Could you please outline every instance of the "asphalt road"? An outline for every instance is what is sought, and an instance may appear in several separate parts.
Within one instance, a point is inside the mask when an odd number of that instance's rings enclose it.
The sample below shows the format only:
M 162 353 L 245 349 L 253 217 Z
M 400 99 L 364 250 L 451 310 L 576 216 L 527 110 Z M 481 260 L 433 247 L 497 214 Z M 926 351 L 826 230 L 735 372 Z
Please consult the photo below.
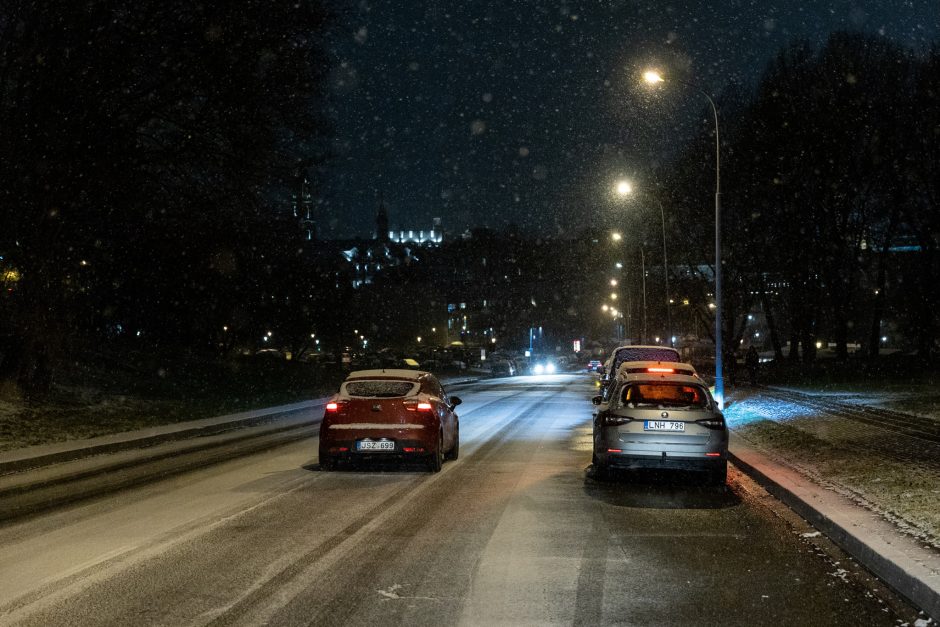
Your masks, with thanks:
M 433 476 L 418 468 L 363 468 L 334 472 L 318 470 L 315 437 L 182 474 L 0 527 L 0 624 L 61 625 L 221 624 L 404 625 L 662 624 L 891 625 L 914 614 L 836 551 L 801 521 L 734 470 L 729 490 L 710 487 L 693 475 L 624 474 L 602 484 L 585 477 L 590 458 L 591 379 L 576 375 L 496 380 L 461 388 L 461 457 Z

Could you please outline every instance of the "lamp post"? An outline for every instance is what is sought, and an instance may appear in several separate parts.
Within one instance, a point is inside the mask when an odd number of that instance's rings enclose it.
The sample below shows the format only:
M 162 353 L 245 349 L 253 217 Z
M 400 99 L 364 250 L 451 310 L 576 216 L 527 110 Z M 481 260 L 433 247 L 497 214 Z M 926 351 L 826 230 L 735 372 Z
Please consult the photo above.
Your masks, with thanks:
M 669 346 L 673 346 L 672 334 L 671 313 L 669 289 L 667 251 L 666 234 L 664 213 L 664 209 L 661 201 L 657 197 L 657 203 L 660 207 L 663 242 L 663 261 L 665 288 L 665 301 L 667 321 L 667 339 Z
M 716 360 L 715 387 L 715 396 L 719 406 L 723 406 L 724 402 L 722 334 L 722 285 L 721 246 L 720 153 L 719 126 L 717 108 L 711 96 L 703 89 L 697 85 L 676 79 L 670 79 L 699 91 L 708 101 L 713 113 L 715 128 L 715 149 L 716 161 L 715 174 L 716 178 L 715 193 L 715 327 Z M 652 85 L 666 81 L 658 71 L 649 70 L 643 73 L 643 77 L 646 82 Z
M 665 287 L 665 300 L 667 323 L 666 333 L 670 347 L 673 345 L 672 339 L 671 314 L 669 291 L 667 245 L 664 212 L 664 208 L 660 199 L 656 198 L 656 201 L 660 209 L 663 247 L 663 264 Z M 632 194 L 634 189 L 629 182 L 621 180 L 617 182 L 615 189 L 616 193 L 621 196 L 626 196 Z M 645 286 L 645 261 L 643 258 L 643 251 L 641 247 L 641 261 L 643 276 L 644 318 L 644 336 L 647 332 L 646 325 L 646 306 L 645 301 L 646 297 Z

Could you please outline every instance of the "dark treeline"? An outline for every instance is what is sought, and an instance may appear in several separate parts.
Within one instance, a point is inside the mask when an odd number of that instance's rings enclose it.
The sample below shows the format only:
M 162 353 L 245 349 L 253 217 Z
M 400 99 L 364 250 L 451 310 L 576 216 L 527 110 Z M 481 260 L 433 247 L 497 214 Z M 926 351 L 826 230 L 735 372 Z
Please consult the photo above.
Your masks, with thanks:
M 461 302 L 473 312 L 470 328 L 520 347 L 530 328 L 548 328 L 559 347 L 576 337 L 609 337 L 618 332 L 601 311 L 614 261 L 624 261 L 624 276 L 638 276 L 634 258 L 615 258 L 606 237 L 595 234 L 564 242 L 535 241 L 480 231 L 434 250 L 404 253 L 356 291 L 352 286 L 356 268 L 340 254 L 339 243 L 303 242 L 288 200 L 298 178 L 316 170 L 328 130 L 319 112 L 327 68 L 319 39 L 331 17 L 320 3 L 208 2 L 103 0 L 79 4 L 13 1 L 0 7 L 0 383 L 15 382 L 17 391 L 40 392 L 51 385 L 57 364 L 102 344 L 128 342 L 144 350 L 257 348 L 269 330 L 278 332 L 271 344 L 301 356 L 317 337 L 329 350 L 355 342 L 354 328 L 373 339 L 371 346 L 408 345 L 454 319 L 446 338 L 461 336 Z M 940 51 L 918 56 L 880 38 L 838 33 L 820 51 L 799 43 L 778 54 L 752 96 L 730 91 L 721 99 L 726 335 L 729 347 L 739 345 L 748 311 L 763 310 L 778 357 L 789 342 L 791 358 L 814 359 L 817 341 L 834 342 L 841 357 L 856 343 L 875 357 L 884 334 L 929 357 L 936 347 L 940 294 L 937 240 L 940 235 Z M 674 331 L 709 329 L 713 222 L 714 158 L 711 119 L 706 115 L 699 135 L 661 180 L 669 238 Z M 647 259 L 651 335 L 666 332 L 656 252 Z M 639 283 L 631 278 L 622 291 L 627 334 L 637 338 Z
M 747 312 L 759 307 L 766 313 L 773 349 L 779 358 L 789 343 L 791 359 L 814 360 L 818 341 L 835 343 L 837 356 L 845 358 L 850 344 L 862 345 L 865 355 L 877 357 L 881 336 L 888 335 L 927 358 L 935 353 L 940 304 L 938 243 L 940 220 L 940 49 L 918 56 L 879 37 L 838 32 L 819 51 L 799 42 L 780 53 L 767 69 L 754 95 L 746 98 L 736 91 L 721 98 L 724 301 L 727 347 L 739 345 Z M 700 136 L 684 153 L 668 176 L 674 237 L 686 238 L 685 259 L 676 258 L 693 270 L 713 256 L 714 135 L 709 110 Z M 707 281 L 699 281 L 702 290 L 711 290 Z
M 284 250 L 285 234 L 297 231 L 289 212 L 271 210 L 280 191 L 321 159 L 318 147 L 325 128 L 317 109 L 327 68 L 319 41 L 330 16 L 320 2 L 307 0 L 285 3 L 263 1 L 97 0 L 82 3 L 10 0 L 0 8 L 0 247 L 4 285 L 0 326 L 0 379 L 18 381 L 26 390 L 48 387 L 55 365 L 75 338 L 100 338 L 143 329 L 151 345 L 207 343 L 229 323 L 241 334 L 269 318 L 273 291 L 307 286 L 333 277 L 297 276 L 304 266 L 297 254 Z

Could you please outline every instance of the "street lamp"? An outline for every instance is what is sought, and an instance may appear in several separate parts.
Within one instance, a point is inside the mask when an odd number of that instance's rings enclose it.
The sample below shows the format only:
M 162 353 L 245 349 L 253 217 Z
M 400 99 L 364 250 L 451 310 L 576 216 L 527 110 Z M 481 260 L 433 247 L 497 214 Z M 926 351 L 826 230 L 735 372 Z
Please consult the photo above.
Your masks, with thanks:
M 711 96 L 703 89 L 697 85 L 676 79 L 670 79 L 698 90 L 708 101 L 713 113 L 715 128 L 715 150 L 716 162 L 715 173 L 716 177 L 715 192 L 715 296 L 716 300 L 715 311 L 715 333 L 716 355 L 715 396 L 720 407 L 724 405 L 722 338 L 722 283 L 721 250 L 720 153 L 719 126 L 717 108 Z M 653 85 L 666 81 L 658 71 L 649 70 L 643 73 L 643 78 L 648 84 Z
M 661 200 L 655 198 L 660 209 L 663 245 L 663 263 L 665 287 L 665 299 L 667 322 L 667 337 L 671 346 L 673 345 L 672 338 L 670 302 L 669 292 L 667 248 L 664 209 Z M 619 181 L 616 186 L 617 193 L 621 196 L 627 196 L 633 192 L 633 186 L 626 181 Z M 645 304 L 645 261 L 641 247 L 641 269 L 643 274 L 644 296 L 644 336 L 646 333 L 645 321 L 646 317 Z

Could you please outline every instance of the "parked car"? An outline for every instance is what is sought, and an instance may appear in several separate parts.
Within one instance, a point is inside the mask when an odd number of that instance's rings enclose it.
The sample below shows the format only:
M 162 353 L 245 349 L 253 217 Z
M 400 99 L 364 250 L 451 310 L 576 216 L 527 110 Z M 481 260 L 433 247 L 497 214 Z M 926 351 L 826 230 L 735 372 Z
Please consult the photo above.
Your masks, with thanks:
M 329 470 L 344 461 L 391 460 L 424 460 L 432 472 L 440 471 L 444 459 L 457 459 L 459 451 L 459 420 L 454 408 L 461 403 L 461 398 L 448 396 L 435 376 L 428 372 L 400 369 L 354 371 L 349 374 L 337 393 L 328 400 L 320 427 L 319 460 L 321 468 Z
M 603 367 L 601 382 L 603 388 L 607 388 L 614 380 L 620 367 L 624 362 L 645 361 L 680 362 L 681 358 L 678 350 L 671 347 L 654 345 L 627 345 L 616 348 L 611 354 Z
M 696 375 L 691 365 L 678 363 L 668 368 L 657 363 L 625 373 L 615 379 L 610 397 L 596 396 L 591 400 L 598 407 L 593 426 L 593 456 L 594 472 L 602 477 L 610 468 L 658 468 L 699 470 L 708 472 L 712 483 L 724 485 L 727 478 L 728 432 L 723 415 L 703 380 Z
M 588 372 L 597 372 L 600 367 L 601 369 L 602 363 L 599 359 L 593 359 L 588 362 L 587 368 L 586 368 Z
M 507 377 L 516 375 L 518 370 L 514 361 L 510 359 L 499 359 L 493 361 L 491 364 L 491 375 L 498 377 Z

